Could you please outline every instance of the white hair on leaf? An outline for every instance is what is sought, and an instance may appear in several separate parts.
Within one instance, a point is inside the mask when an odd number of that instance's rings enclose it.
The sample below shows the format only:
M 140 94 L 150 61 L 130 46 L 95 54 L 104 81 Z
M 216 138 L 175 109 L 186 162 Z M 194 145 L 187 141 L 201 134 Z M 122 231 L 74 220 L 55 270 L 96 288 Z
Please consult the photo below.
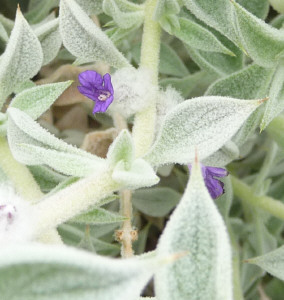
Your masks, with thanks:
M 20 198 L 15 192 L 11 186 L 7 186 L 1 185 L 0 188 L 0 245 L 6 245 L 12 243 L 25 242 L 31 240 L 33 235 L 33 224 L 31 215 L 30 204 L 26 201 Z

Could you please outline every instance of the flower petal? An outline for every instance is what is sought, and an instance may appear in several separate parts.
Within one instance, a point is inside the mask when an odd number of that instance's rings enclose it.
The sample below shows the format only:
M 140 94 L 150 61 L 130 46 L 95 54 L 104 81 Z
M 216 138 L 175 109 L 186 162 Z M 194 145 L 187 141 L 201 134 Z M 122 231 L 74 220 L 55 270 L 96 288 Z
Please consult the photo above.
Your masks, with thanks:
M 80 84 L 86 87 L 94 87 L 101 86 L 103 82 L 103 80 L 102 76 L 98 73 L 92 70 L 88 70 L 79 74 L 78 78 L 80 82 Z
M 229 174 L 227 170 L 222 168 L 215 167 L 211 167 L 207 166 L 206 168 L 209 173 L 213 176 L 220 177 L 224 177 L 228 175 Z
M 86 87 L 82 86 L 77 86 L 77 87 L 80 92 L 80 93 L 89 98 L 95 101 L 97 100 L 97 96 L 92 92 L 92 90 Z
M 103 77 L 104 83 L 104 88 L 107 90 L 113 95 L 114 92 L 113 87 L 111 82 L 111 78 L 110 74 L 106 73 Z
M 206 186 L 212 198 L 215 199 L 222 195 L 224 192 L 224 183 L 219 181 L 219 180 L 212 177 L 207 177 L 205 181 Z

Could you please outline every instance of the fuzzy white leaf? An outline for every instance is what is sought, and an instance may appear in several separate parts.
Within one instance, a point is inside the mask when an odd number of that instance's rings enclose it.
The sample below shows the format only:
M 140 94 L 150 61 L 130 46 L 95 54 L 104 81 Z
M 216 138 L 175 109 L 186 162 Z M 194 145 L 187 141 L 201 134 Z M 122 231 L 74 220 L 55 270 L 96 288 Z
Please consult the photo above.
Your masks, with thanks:
M 274 28 L 260 19 L 259 19 L 252 14 L 236 3 L 234 3 L 236 13 L 237 25 L 238 30 L 240 35 L 241 41 L 245 49 L 252 59 L 259 65 L 266 67 L 273 67 L 281 57 L 284 52 L 284 38 L 283 31 Z
M 171 300 L 204 299 L 209 300 L 232 300 L 232 280 L 231 253 L 228 235 L 222 218 L 218 211 L 205 186 L 201 173 L 200 166 L 195 164 L 193 168 L 191 177 L 183 197 L 167 224 L 158 244 L 157 251 L 158 255 L 167 255 L 181 253 L 187 254 L 172 264 L 158 271 L 155 276 L 155 284 L 156 296 L 158 299 Z
M 48 109 L 53 103 L 63 92 L 67 88 L 71 85 L 72 81 L 67 81 L 63 82 L 56 83 L 37 86 L 27 90 L 25 90 L 14 97 L 9 107 L 17 108 L 26 113 L 35 120 Z
M 103 0 L 95 0 L 97 1 L 91 0 L 76 0 L 76 1 L 88 15 L 97 15 L 103 12 L 102 5 Z
M 82 9 L 74 0 L 61 0 L 60 5 L 60 29 L 64 45 L 70 53 L 79 58 L 81 58 L 99 61 L 104 61 L 117 68 L 125 67 L 130 65 L 126 59 L 117 49 L 101 29 L 97 27 L 94 23 Z
M 134 151 L 133 147 L 134 147 L 131 135 L 130 134 L 127 130 L 123 130 L 110 146 L 108 152 L 107 157 L 109 164 L 114 166 L 116 163 L 122 160 L 126 163 L 130 165 L 132 162 L 134 158 Z
M 233 41 L 237 42 L 238 38 L 235 32 L 233 24 L 234 17 L 233 16 L 233 10 L 232 5 L 230 1 L 224 0 L 183 0 L 185 5 L 197 18 L 201 20 L 208 25 L 216 29 L 223 34 Z
M 81 177 L 93 173 L 100 172 L 106 165 L 105 160 L 74 147 L 60 140 L 48 132 L 37 123 L 29 116 L 23 112 L 15 108 L 9 108 L 8 113 L 8 139 L 11 151 L 16 159 L 21 162 L 28 165 L 36 165 L 45 164 L 64 174 L 69 175 L 77 176 Z
M 163 15 L 170 14 L 178 14 L 180 10 L 180 6 L 177 0 L 158 0 L 157 3 L 154 14 L 154 18 L 157 20 L 159 20 Z
M 0 272 L 0 291 L 2 299 L 11 299 L 15 300 L 32 299 L 42 300 L 46 299 L 53 300 L 79 300 L 77 299 L 85 300 L 89 299 L 104 300 L 110 299 L 123 300 L 132 300 L 138 298 L 142 290 L 154 272 L 161 263 L 156 259 L 115 259 L 94 255 L 87 252 L 73 249 L 68 247 L 36 245 L 18 246 L 11 247 L 1 247 Z
M 145 158 L 153 165 L 157 166 L 162 164 L 171 163 L 188 163 L 193 161 L 196 148 L 202 161 L 204 159 L 219 149 L 233 136 L 249 116 L 260 104 L 259 100 L 244 101 L 236 99 L 223 97 L 201 97 L 188 100 L 178 105 L 167 114 L 159 134 L 156 141 Z
M 159 179 L 152 168 L 145 160 L 141 159 L 135 159 L 130 166 L 122 160 L 117 163 L 114 169 L 112 176 L 113 180 L 114 180 L 126 188 L 131 189 L 136 189 L 142 187 L 146 187 L 154 185 L 158 183 Z
M 59 21 L 60 20 L 56 19 L 43 24 L 42 26 L 38 27 L 35 29 L 35 33 L 41 43 L 42 48 L 43 52 L 43 65 L 47 64 L 55 58 L 59 51 L 62 44 L 62 40 L 59 29 Z
M 15 88 L 17 86 L 36 75 L 42 65 L 43 55 L 40 43 L 20 11 L 19 9 L 17 12 L 15 24 L 5 51 L 1 57 L 0 64 L 0 105 L 1 107 L 6 98 Z
M 185 18 L 179 18 L 180 29 L 173 29 L 173 34 L 185 43 L 194 48 L 210 52 L 218 52 L 233 56 L 234 56 L 234 53 L 223 45 L 210 31 L 198 24 L 192 21 Z

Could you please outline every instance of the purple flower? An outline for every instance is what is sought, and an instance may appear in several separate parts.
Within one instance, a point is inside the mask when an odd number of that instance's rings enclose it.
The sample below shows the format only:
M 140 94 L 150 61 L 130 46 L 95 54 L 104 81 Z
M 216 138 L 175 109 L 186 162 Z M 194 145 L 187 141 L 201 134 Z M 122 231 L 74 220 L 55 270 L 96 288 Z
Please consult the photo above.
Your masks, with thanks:
M 81 86 L 78 86 L 78 90 L 84 95 L 91 99 L 96 103 L 93 110 L 93 114 L 100 112 L 105 112 L 113 100 L 113 93 L 114 93 L 111 81 L 111 76 L 107 72 L 103 77 L 98 73 L 92 70 L 88 70 L 79 74 L 78 76 Z
M 229 174 L 228 171 L 222 168 L 213 167 L 207 166 L 202 165 L 204 164 L 200 164 L 202 173 L 205 183 L 206 186 L 212 198 L 215 199 L 222 195 L 224 192 L 224 183 L 215 178 L 216 177 L 221 178 L 226 176 Z M 192 167 L 190 163 L 188 166 L 190 171 Z

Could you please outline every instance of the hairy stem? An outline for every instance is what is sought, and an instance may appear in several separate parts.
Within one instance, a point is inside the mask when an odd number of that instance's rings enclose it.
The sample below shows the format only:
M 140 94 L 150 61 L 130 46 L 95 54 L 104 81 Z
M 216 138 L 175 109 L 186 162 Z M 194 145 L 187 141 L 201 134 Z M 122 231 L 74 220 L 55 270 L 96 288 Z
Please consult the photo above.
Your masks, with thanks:
M 271 197 L 265 196 L 258 196 L 253 192 L 253 188 L 249 186 L 245 183 L 235 177 L 231 175 L 233 190 L 234 190 L 234 194 L 239 197 L 242 201 L 251 205 L 262 209 L 268 212 L 272 215 L 280 219 L 284 220 L 284 204 L 281 202 Z
M 144 28 L 142 40 L 141 55 L 140 67 L 146 69 L 150 72 L 151 76 L 152 83 L 158 86 L 158 68 L 159 64 L 160 42 L 161 29 L 159 23 L 153 20 L 153 13 L 156 6 L 157 0 L 147 0 L 145 4 L 145 15 Z M 133 135 L 136 152 L 136 157 L 140 157 L 144 155 L 149 149 L 152 143 L 154 138 L 156 115 L 156 99 L 151 99 L 151 105 L 145 110 L 136 114 L 134 126 L 133 131 Z
M 82 179 L 68 187 L 49 197 L 37 204 L 33 206 L 33 210 L 34 221 L 37 225 L 35 236 L 39 236 L 43 233 L 55 228 L 59 225 L 85 211 L 98 202 L 99 200 L 108 196 L 113 192 L 119 189 L 119 185 L 111 179 L 111 171 L 107 170 L 99 174 Z
M 3 171 L 6 175 L 11 181 L 13 183 L 14 187 L 21 197 L 29 201 L 35 202 L 43 196 L 43 195 L 38 185 L 30 172 L 26 166 L 16 161 L 12 155 L 7 141 L 5 137 L 0 137 L 0 166 Z

